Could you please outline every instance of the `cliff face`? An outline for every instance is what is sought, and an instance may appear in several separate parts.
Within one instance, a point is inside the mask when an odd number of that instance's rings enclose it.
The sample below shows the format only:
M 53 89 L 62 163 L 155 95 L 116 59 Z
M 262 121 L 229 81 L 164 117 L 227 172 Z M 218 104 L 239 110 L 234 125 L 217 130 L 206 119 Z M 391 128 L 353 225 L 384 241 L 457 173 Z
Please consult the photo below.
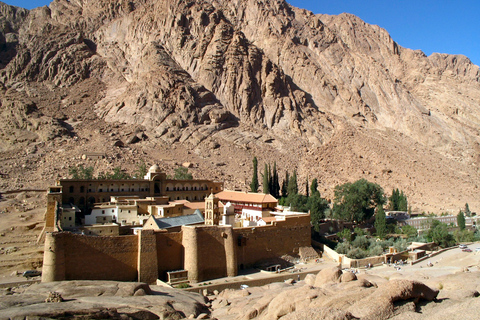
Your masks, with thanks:
M 474 182 L 478 176 L 480 72 L 466 57 L 437 54 L 427 57 L 421 52 L 400 47 L 385 30 L 365 23 L 355 16 L 344 14 L 337 16 L 315 15 L 305 10 L 292 7 L 283 1 L 172 1 L 55 0 L 49 6 L 28 11 L 0 3 L 0 53 L 1 111 L 6 120 L 0 126 L 0 146 L 7 154 L 16 152 L 17 148 L 33 150 L 12 164 L 8 155 L 3 160 L 7 175 L 23 162 L 35 162 L 27 156 L 40 153 L 48 156 L 65 144 L 74 154 L 117 144 L 106 151 L 116 154 L 106 166 L 137 161 L 139 156 L 153 162 L 157 156 L 185 160 L 176 147 L 186 151 L 187 157 L 210 169 L 198 173 L 225 179 L 227 187 L 242 187 L 250 169 L 235 169 L 255 154 L 270 162 L 277 160 L 285 169 L 297 168 L 301 177 L 316 175 L 322 178 L 322 190 L 328 194 L 334 184 L 362 177 L 378 182 L 386 188 L 397 187 L 405 189 L 419 205 L 428 205 L 433 192 L 439 200 L 449 194 L 451 208 L 479 193 Z M 31 179 L 21 175 L 4 180 L 3 187 L 7 189 L 27 184 Z M 465 199 L 447 189 L 451 178 L 468 193 Z M 119 149 L 133 135 L 144 142 Z M 226 162 L 233 163 L 220 171 L 215 165 Z M 460 165 L 462 174 L 448 172 Z M 36 171 L 52 172 L 40 165 Z M 65 172 L 70 163 L 66 163 L 58 172 Z

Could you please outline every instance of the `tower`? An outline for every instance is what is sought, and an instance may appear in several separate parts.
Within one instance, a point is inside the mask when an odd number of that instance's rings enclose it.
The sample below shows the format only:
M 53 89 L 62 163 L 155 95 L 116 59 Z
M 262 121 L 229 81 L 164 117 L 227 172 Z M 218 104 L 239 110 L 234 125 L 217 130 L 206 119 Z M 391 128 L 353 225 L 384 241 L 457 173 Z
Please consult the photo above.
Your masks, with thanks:
M 219 205 L 219 199 L 212 194 L 214 193 L 211 193 L 205 200 L 205 224 L 208 225 L 219 225 L 219 218 L 220 216 L 218 203 Z

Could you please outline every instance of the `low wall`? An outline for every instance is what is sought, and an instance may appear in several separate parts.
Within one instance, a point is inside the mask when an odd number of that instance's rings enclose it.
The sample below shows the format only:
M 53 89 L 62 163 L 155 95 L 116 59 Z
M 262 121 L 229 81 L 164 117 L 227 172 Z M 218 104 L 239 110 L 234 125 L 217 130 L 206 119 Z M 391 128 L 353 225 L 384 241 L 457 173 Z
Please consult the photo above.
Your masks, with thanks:
M 385 262 L 386 258 L 385 256 L 375 256 L 373 257 L 369 257 L 362 259 L 351 259 L 350 263 L 350 267 L 353 268 L 359 268 L 368 266 L 369 264 L 374 265 L 381 264 Z
M 257 279 L 251 279 L 237 280 L 220 284 L 214 284 L 202 286 L 197 286 L 183 289 L 184 291 L 195 292 L 202 294 L 207 290 L 208 294 L 212 294 L 214 290 L 218 290 L 220 292 L 226 289 L 232 289 L 239 290 L 241 285 L 247 285 L 250 287 L 254 287 L 263 286 L 272 283 L 277 282 L 281 282 L 289 279 L 298 280 L 304 280 L 307 274 L 317 274 L 321 271 L 319 270 L 315 271 L 309 271 L 290 273 L 282 273 L 272 277 Z

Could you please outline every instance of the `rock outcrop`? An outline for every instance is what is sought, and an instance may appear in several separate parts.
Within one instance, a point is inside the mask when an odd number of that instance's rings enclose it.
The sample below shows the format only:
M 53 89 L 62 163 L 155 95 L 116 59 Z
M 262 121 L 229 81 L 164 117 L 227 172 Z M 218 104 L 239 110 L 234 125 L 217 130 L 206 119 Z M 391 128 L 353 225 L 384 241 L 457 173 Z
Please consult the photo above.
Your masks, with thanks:
M 220 319 L 322 319 L 388 319 L 404 312 L 416 312 L 416 305 L 421 301 L 432 301 L 437 297 L 439 290 L 433 289 L 420 282 L 408 280 L 394 280 L 388 281 L 378 286 L 366 280 L 357 280 L 354 274 L 350 272 L 343 272 L 337 267 L 324 269 L 316 276 L 315 287 L 301 282 L 295 285 L 279 283 L 259 288 L 250 288 L 240 291 L 224 291 L 212 303 L 212 315 Z M 238 296 L 237 292 L 249 292 Z M 216 303 L 217 299 L 224 303 Z

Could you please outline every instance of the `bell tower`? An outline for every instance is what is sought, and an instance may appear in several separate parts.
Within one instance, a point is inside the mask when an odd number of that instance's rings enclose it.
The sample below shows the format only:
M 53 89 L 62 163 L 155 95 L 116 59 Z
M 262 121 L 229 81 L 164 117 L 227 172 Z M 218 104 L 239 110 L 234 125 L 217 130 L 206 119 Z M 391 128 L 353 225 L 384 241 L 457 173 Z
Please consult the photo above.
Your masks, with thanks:
M 219 205 L 219 199 L 212 194 L 214 193 L 211 193 L 205 200 L 205 225 L 219 225 L 219 208 L 218 203 Z

